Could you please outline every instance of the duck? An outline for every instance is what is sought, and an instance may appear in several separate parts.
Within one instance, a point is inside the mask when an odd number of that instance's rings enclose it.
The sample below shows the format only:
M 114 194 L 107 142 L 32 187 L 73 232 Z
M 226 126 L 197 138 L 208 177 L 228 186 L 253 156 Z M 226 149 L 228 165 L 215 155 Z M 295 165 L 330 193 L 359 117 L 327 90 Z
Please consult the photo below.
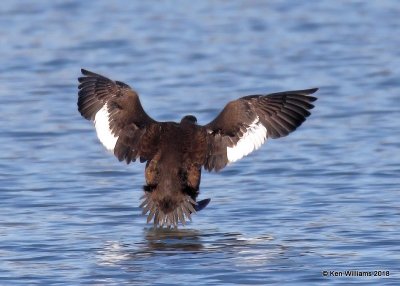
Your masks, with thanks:
M 147 223 L 153 222 L 154 227 L 177 228 L 179 223 L 183 225 L 192 220 L 191 215 L 205 208 L 210 203 L 210 198 L 198 201 L 202 169 L 211 172 L 217 172 L 257 150 L 268 140 L 284 137 L 297 129 L 307 118 L 314 107 L 313 103 L 317 98 L 312 96 L 319 88 L 288 91 L 265 94 L 248 95 L 229 102 L 212 121 L 204 125 L 198 124 L 195 115 L 186 115 L 178 122 L 163 122 L 155 120 L 146 113 L 135 90 L 123 82 L 113 80 L 85 69 L 81 69 L 82 76 L 78 78 L 78 110 L 82 117 L 93 122 L 99 140 L 106 149 L 114 154 L 119 161 L 124 161 L 128 164 L 137 160 L 145 164 L 145 182 L 141 205 L 142 213 L 147 216 Z

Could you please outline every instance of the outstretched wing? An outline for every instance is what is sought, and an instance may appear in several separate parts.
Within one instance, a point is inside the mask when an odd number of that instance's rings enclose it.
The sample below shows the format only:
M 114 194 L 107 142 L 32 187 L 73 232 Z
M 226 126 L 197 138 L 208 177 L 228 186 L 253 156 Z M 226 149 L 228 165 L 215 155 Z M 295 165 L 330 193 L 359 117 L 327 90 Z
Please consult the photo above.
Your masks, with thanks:
M 279 138 L 287 135 L 292 132 L 303 123 L 310 114 L 309 110 L 315 106 L 311 103 L 318 98 L 309 95 L 316 92 L 318 88 L 312 89 L 282 92 L 265 95 L 256 95 L 246 96 L 228 103 L 219 115 L 211 122 L 204 126 L 209 134 L 209 153 L 204 168 L 210 171 L 214 170 L 217 171 L 225 167 L 228 163 L 237 161 L 260 147 L 264 143 L 267 138 Z
M 136 92 L 127 85 L 118 81 L 113 81 L 101 75 L 82 69 L 81 71 L 84 76 L 79 78 L 78 109 L 83 117 L 94 122 L 98 138 L 107 149 L 113 152 L 120 161 L 124 160 L 129 163 L 139 157 L 143 161 L 151 159 L 154 154 L 158 139 L 160 124 L 148 116 L 143 109 L 138 96 Z

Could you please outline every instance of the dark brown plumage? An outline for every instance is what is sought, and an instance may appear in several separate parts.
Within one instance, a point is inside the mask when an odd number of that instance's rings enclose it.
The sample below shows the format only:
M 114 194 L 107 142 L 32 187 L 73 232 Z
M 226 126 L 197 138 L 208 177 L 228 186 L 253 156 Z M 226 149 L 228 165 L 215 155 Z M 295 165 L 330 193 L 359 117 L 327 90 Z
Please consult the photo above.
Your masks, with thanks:
M 141 162 L 146 162 L 144 194 L 141 206 L 144 214 L 149 213 L 147 221 L 154 221 L 155 226 L 177 226 L 180 221 L 184 225 L 186 220 L 191 218 L 191 214 L 205 207 L 210 200 L 208 199 L 196 202 L 199 191 L 202 167 L 209 171 L 217 171 L 257 149 L 269 138 L 279 138 L 287 135 L 301 125 L 310 114 L 309 110 L 315 106 L 311 103 L 317 99 L 309 95 L 318 89 L 291 91 L 262 95 L 246 96 L 228 103 L 218 116 L 206 126 L 197 125 L 196 117 L 190 115 L 183 117 L 180 123 L 156 121 L 147 115 L 142 106 L 136 92 L 127 85 L 118 81 L 113 81 L 101 75 L 82 69 L 83 77 L 79 77 L 78 109 L 83 118 L 94 121 L 99 141 L 121 161 L 125 160 L 128 164 L 139 158 Z

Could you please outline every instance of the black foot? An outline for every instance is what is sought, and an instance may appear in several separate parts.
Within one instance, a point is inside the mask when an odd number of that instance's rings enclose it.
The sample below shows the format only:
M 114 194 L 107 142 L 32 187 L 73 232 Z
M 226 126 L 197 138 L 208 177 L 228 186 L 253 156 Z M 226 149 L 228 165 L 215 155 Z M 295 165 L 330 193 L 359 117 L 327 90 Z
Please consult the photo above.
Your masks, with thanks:
M 197 206 L 196 204 L 195 207 L 196 212 L 200 211 L 206 207 L 209 203 L 211 199 L 209 198 L 207 199 L 205 199 L 197 202 Z

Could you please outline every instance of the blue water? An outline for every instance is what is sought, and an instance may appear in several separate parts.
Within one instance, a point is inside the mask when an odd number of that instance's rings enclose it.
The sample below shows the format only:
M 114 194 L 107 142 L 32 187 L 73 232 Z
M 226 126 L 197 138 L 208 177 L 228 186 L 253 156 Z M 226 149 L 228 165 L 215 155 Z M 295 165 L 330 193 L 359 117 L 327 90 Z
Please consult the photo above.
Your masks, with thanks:
M 400 6 L 398 1 L 284 1 L 158 1 L 2 1 L 0 9 L 0 147 L 0 285 L 204 285 L 327 284 L 400 285 L 400 136 Z M 269 141 L 258 151 L 216 174 L 203 173 L 200 198 L 212 197 L 210 205 L 193 218 L 193 223 L 178 230 L 154 230 L 147 224 L 138 207 L 144 181 L 144 164 L 124 165 L 108 154 L 97 140 L 93 126 L 77 113 L 77 78 L 82 67 L 128 83 L 139 92 L 145 109 L 157 120 L 179 120 L 184 114 L 195 114 L 202 125 L 212 120 L 228 101 L 249 94 L 318 87 L 318 100 L 312 115 L 299 130 L 285 138 Z M 333 277 L 329 271 L 384 271 L 385 277 Z

